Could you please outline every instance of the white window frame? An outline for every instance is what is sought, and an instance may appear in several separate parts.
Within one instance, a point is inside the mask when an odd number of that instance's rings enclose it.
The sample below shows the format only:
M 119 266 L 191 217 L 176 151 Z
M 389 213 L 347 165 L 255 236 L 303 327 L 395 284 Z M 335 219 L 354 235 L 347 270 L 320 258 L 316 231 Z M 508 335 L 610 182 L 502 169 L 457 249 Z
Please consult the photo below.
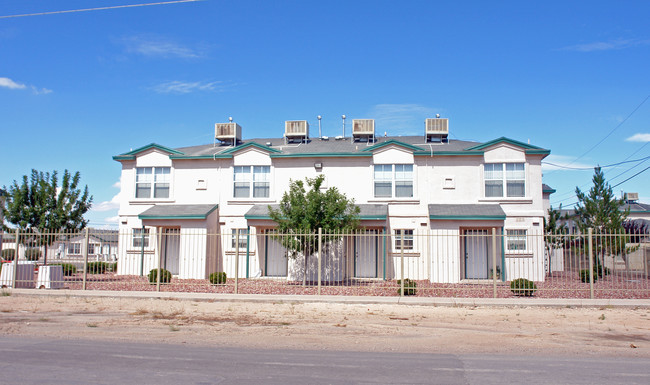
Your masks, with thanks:
M 375 164 L 373 167 L 373 194 L 374 198 L 413 198 L 415 194 L 414 181 L 414 164 Z M 398 195 L 400 190 L 397 184 L 402 184 L 410 182 L 411 195 Z M 390 184 L 390 195 L 385 194 L 379 195 L 377 193 L 377 183 L 385 184 L 383 185 Z M 410 179 L 408 176 L 410 173 Z
M 530 253 L 529 246 L 528 233 L 528 229 L 520 228 L 512 228 L 506 229 L 505 240 L 505 248 L 506 253 L 511 254 L 526 254 Z M 516 242 L 520 243 L 523 242 L 523 248 L 518 247 L 512 248 L 511 246 L 511 242 Z
M 394 251 L 402 251 L 401 232 L 404 231 L 404 246 L 403 250 L 411 252 L 415 249 L 414 234 L 414 229 L 394 229 Z
M 171 196 L 171 167 L 136 167 L 135 184 L 135 190 L 134 194 L 136 199 L 169 199 Z M 148 187 L 142 187 L 143 191 L 148 188 L 148 194 L 142 193 L 141 197 L 139 193 L 139 185 L 148 185 Z M 166 189 L 166 196 L 162 193 L 161 189 Z
M 258 165 L 260 166 L 233 166 L 233 198 L 270 198 L 270 166 Z M 247 189 L 247 194 L 243 194 L 244 189 Z M 238 186 L 242 190 L 238 192 Z
M 234 251 L 237 247 L 236 240 L 237 234 L 237 230 L 239 230 L 239 249 L 244 251 L 247 247 L 248 233 L 248 229 L 246 228 L 234 228 L 232 229 L 231 230 L 231 246 Z
M 141 241 L 142 243 L 142 228 L 133 228 L 132 235 L 132 240 L 131 244 L 133 248 L 138 248 L 138 249 L 142 248 Z M 149 228 L 144 228 L 144 248 L 148 248 L 149 246 L 150 230 Z
M 69 244 L 66 251 L 67 251 L 67 255 L 80 255 L 81 253 L 81 243 L 79 242 L 71 242 L 73 243 L 69 243 Z
M 484 195 L 487 198 L 522 198 L 526 196 L 526 180 L 527 170 L 525 162 L 498 162 L 496 163 L 485 163 L 483 168 L 484 182 L 483 181 Z M 501 185 L 501 194 L 499 195 L 488 193 L 488 182 L 498 182 L 493 185 Z M 510 193 L 509 184 L 512 185 L 516 183 L 523 183 L 523 190 L 521 195 Z M 518 166 L 522 166 L 523 170 L 511 169 Z M 500 170 L 495 170 L 493 169 L 499 165 Z

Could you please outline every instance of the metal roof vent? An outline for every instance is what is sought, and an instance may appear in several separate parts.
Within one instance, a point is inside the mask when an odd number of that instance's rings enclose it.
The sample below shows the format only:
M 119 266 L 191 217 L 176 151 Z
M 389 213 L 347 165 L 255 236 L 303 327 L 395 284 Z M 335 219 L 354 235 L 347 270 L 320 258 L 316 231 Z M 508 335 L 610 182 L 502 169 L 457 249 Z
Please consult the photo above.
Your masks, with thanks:
M 447 141 L 449 132 L 448 129 L 448 118 L 438 118 L 427 118 L 425 122 L 425 133 L 427 141 L 432 141 L 435 139 L 441 142 Z
M 293 141 L 297 139 L 301 142 L 309 139 L 309 123 L 305 120 L 298 120 L 296 121 L 285 121 L 285 131 L 284 136 L 285 138 L 285 142 L 289 142 Z
M 241 137 L 242 131 L 241 126 L 231 121 L 230 123 L 215 123 L 215 139 L 221 141 L 219 142 L 235 145 L 239 142 L 241 142 Z
M 353 127 L 352 131 L 353 141 L 359 139 L 363 138 L 367 138 L 368 141 L 372 140 L 374 143 L 375 135 L 375 123 L 374 119 L 353 119 Z

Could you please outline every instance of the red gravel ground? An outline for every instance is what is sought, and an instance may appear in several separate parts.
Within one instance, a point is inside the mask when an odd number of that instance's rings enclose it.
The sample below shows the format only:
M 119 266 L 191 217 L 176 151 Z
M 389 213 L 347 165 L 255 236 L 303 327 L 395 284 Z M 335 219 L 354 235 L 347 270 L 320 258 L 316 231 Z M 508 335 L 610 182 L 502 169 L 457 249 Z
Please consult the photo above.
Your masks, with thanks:
M 613 299 L 650 299 L 650 280 L 646 278 L 618 276 L 611 275 L 594 282 L 594 298 Z M 533 295 L 538 298 L 570 298 L 575 299 L 590 298 L 590 287 L 588 283 L 584 283 L 579 280 L 576 273 L 563 272 L 555 273 L 544 282 L 536 282 L 537 290 Z M 398 280 L 374 280 L 370 281 L 355 281 L 343 283 L 323 283 L 320 294 L 327 295 L 360 296 L 397 296 L 399 287 Z M 238 279 L 238 294 L 269 294 L 314 295 L 319 294 L 316 283 L 307 283 L 304 287 L 302 283 L 275 279 Z M 434 283 L 424 280 L 417 282 L 416 296 L 429 297 L 493 298 L 493 284 L 450 284 Z M 107 274 L 87 275 L 86 290 L 142 291 L 157 291 L 156 285 L 148 282 L 146 277 Z M 235 279 L 228 279 L 226 285 L 211 285 L 208 280 L 192 279 L 174 279 L 168 284 L 161 284 L 160 291 L 173 292 L 235 293 Z M 83 274 L 76 274 L 65 278 L 65 287 L 71 289 L 82 289 Z M 497 297 L 502 298 L 514 297 L 508 283 L 497 282 Z

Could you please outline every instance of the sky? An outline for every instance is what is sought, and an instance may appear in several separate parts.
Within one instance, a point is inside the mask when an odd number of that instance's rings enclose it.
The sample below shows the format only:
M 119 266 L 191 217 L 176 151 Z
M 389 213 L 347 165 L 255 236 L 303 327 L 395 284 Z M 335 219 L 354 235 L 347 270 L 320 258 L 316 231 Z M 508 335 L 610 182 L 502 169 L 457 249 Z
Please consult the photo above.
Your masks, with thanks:
M 439 114 L 449 120 L 450 138 L 483 142 L 506 137 L 551 150 L 543 165 L 543 181 L 557 191 L 551 197 L 552 207 L 568 207 L 576 202 L 575 189 L 589 190 L 594 166 L 601 165 L 614 192 L 638 192 L 641 202 L 650 203 L 650 2 L 644 1 L 349 1 L 230 1 L 214 0 L 173 2 L 137 0 L 0 0 L 0 186 L 8 186 L 33 170 L 79 171 L 93 198 L 93 208 L 86 216 L 92 227 L 116 227 L 121 166 L 111 157 L 154 142 L 171 148 L 213 143 L 214 123 L 227 121 L 230 116 L 243 127 L 243 138 L 282 137 L 285 120 L 308 120 L 312 128 L 318 127 L 317 115 L 322 115 L 323 135 L 340 135 L 342 113 L 350 119 L 375 118 L 378 134 L 423 135 L 425 119 Z

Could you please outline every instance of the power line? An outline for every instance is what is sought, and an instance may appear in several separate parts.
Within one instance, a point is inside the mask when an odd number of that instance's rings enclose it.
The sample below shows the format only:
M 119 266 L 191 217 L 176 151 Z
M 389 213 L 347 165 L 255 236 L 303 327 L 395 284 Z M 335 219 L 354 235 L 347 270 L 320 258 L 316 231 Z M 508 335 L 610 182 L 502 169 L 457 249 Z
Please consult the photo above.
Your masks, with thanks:
M 567 164 L 567 166 L 572 164 L 586 155 L 603 142 L 610 136 L 619 128 L 638 110 L 643 106 L 648 99 L 650 99 L 650 93 L 632 112 L 615 127 L 604 137 L 598 142 L 582 154 Z
M 637 162 L 645 160 L 650 159 L 650 156 L 633 160 L 626 160 L 608 165 L 599 166 L 597 167 L 603 168 L 607 168 L 617 166 L 622 164 L 629 163 Z M 556 164 L 549 162 L 542 162 L 543 164 L 552 165 L 552 166 L 566 169 L 579 170 L 591 170 L 595 167 L 572 167 L 561 165 Z
M 138 7 L 160 5 L 164 5 L 171 4 L 193 2 L 202 1 L 204 0 L 177 0 L 173 1 L 169 1 L 149 3 L 134 4 L 113 6 L 80 9 L 57 11 L 35 13 L 14 15 L 10 15 L 0 16 L 0 19 L 8 18 L 12 18 L 34 16 L 56 14 L 71 13 L 91 11 L 104 10 Z
M 616 187 L 626 182 L 644 172 L 650 169 L 650 166 L 649 166 L 644 169 L 628 178 L 621 182 L 611 187 Z

